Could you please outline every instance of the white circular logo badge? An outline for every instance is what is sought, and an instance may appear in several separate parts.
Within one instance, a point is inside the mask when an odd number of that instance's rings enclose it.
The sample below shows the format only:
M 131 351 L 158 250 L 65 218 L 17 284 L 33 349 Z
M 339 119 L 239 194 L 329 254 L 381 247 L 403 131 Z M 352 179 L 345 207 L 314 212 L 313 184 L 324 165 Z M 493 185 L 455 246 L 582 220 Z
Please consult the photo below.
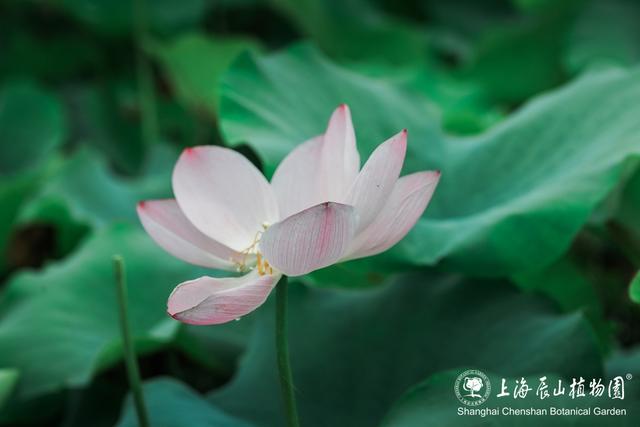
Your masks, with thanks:
M 490 379 L 482 372 L 478 370 L 467 370 L 460 374 L 456 379 L 454 387 L 454 391 L 456 396 L 460 402 L 468 406 L 478 406 L 484 403 L 490 395 L 491 389 Z

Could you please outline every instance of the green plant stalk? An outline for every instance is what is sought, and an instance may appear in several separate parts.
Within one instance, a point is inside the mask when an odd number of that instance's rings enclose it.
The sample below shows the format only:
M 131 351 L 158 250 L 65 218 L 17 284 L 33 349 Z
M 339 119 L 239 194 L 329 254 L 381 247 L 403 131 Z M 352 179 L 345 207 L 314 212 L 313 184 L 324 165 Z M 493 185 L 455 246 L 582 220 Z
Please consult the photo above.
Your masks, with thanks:
M 125 360 L 129 383 L 133 397 L 134 405 L 140 427 L 150 427 L 143 393 L 139 371 L 128 318 L 128 301 L 126 285 L 124 261 L 121 255 L 114 255 L 113 261 L 119 311 L 120 326 Z
M 138 98 L 141 111 L 142 127 L 142 135 L 145 146 L 148 147 L 158 139 L 158 125 L 156 103 L 152 70 L 144 52 L 145 46 L 149 45 L 148 25 L 146 0 L 134 0 L 133 4 L 134 42 L 136 53 L 136 69 L 138 88 Z
M 283 275 L 276 287 L 276 344 L 277 358 L 282 398 L 288 427 L 299 427 L 299 423 L 290 360 L 289 354 L 287 330 L 288 330 L 287 309 L 288 285 L 288 277 Z

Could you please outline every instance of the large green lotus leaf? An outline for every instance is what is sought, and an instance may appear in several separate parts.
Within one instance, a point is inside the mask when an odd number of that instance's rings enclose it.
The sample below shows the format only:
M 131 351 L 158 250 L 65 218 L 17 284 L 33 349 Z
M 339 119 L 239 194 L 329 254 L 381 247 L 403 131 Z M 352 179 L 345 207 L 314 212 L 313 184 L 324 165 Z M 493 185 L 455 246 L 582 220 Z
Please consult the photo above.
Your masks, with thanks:
M 248 142 L 264 160 L 267 173 L 272 173 L 280 160 L 298 144 L 323 131 L 331 111 L 343 101 L 351 106 L 360 148 L 364 159 L 380 143 L 403 128 L 409 130 L 409 144 L 404 173 L 434 168 L 442 170 L 442 179 L 427 213 L 408 236 L 392 253 L 397 261 L 418 264 L 433 264 L 440 261 L 449 268 L 477 274 L 497 275 L 536 270 L 549 264 L 563 253 L 595 207 L 616 184 L 624 160 L 640 152 L 640 109 L 636 100 L 640 95 L 638 73 L 611 70 L 586 77 L 555 92 L 536 99 L 488 132 L 473 138 L 457 139 L 444 136 L 436 127 L 437 120 L 424 100 L 383 80 L 365 77 L 336 66 L 304 45 L 270 57 L 242 57 L 223 80 L 221 108 L 222 128 L 228 143 Z
M 22 82 L 4 85 L 0 90 L 0 176 L 5 176 L 36 167 L 42 162 L 51 156 L 54 149 L 61 144 L 65 135 L 65 126 L 61 104 L 53 95 L 27 82 Z
M 417 273 L 401 277 L 378 289 L 353 291 L 309 288 L 296 283 L 290 284 L 289 307 L 289 340 L 294 380 L 302 424 L 306 426 L 372 426 L 378 423 L 394 401 L 409 387 L 438 371 L 467 365 L 512 376 L 554 372 L 564 375 L 600 375 L 601 362 L 591 329 L 581 313 L 558 315 L 545 300 L 522 294 L 504 283 L 494 282 L 472 283 L 456 277 Z M 283 426 L 274 344 L 273 299 L 269 299 L 269 308 L 258 311 L 253 339 L 236 376 L 228 387 L 211 395 L 215 404 L 232 414 L 244 417 L 262 426 Z
M 566 67 L 572 72 L 578 72 L 590 67 L 608 64 L 625 65 L 632 65 L 640 60 L 640 29 L 637 23 L 640 18 L 640 4 L 633 0 L 592 0 L 582 10 L 569 34 L 564 60 Z
M 16 394 L 21 398 L 29 397 L 67 387 L 84 386 L 97 370 L 116 361 L 121 353 L 118 318 L 111 258 L 113 254 L 122 254 L 127 264 L 130 316 L 134 336 L 139 350 L 148 352 L 172 339 L 179 324 L 165 314 L 166 300 L 172 288 L 182 281 L 202 275 L 203 271 L 173 258 L 155 246 L 139 227 L 122 224 L 105 228 L 98 232 L 70 257 L 39 272 L 25 272 L 14 276 L 7 286 L 4 297 L 13 301 L 3 312 L 0 321 L 0 366 L 15 368 L 21 372 Z
M 411 94 L 379 78 L 369 78 L 335 65 L 308 45 L 298 45 L 288 50 L 271 56 L 242 55 L 225 75 L 222 80 L 220 113 L 222 131 L 228 143 L 235 145 L 247 141 L 262 158 L 267 175 L 271 174 L 281 159 L 298 144 L 324 131 L 330 114 L 341 102 L 348 102 L 355 120 L 361 153 L 367 155 L 385 139 L 408 127 L 413 145 L 407 159 L 408 169 L 417 170 L 429 160 L 431 168 L 439 165 L 442 135 L 437 126 L 439 118 L 433 105 L 429 100 Z
M 220 77 L 243 50 L 258 50 L 256 42 L 243 38 L 211 38 L 199 33 L 189 33 L 180 36 L 170 42 L 153 44 L 150 51 L 159 59 L 175 89 L 178 97 L 186 104 L 193 108 L 205 111 L 215 118 L 218 106 L 218 86 Z
M 177 155 L 176 151 L 164 146 L 156 146 L 152 156 L 141 176 L 137 178 L 126 179 L 119 177 L 110 171 L 104 159 L 89 149 L 80 150 L 68 158 L 63 166 L 42 188 L 24 208 L 20 218 L 21 222 L 46 219 L 52 205 L 66 207 L 71 217 L 80 223 L 98 227 L 116 221 L 124 221 L 137 222 L 137 215 L 135 209 L 137 202 L 149 198 L 170 197 L 170 174 Z M 62 227 L 66 224 L 56 224 Z
M 171 427 L 182 426 L 205 427 L 250 427 L 252 424 L 229 415 L 212 405 L 205 399 L 187 386 L 175 380 L 168 378 L 160 378 L 145 383 L 143 388 L 151 425 L 155 427 Z M 125 403 L 122 416 L 116 427 L 136 427 L 138 424 L 131 396 L 129 396 Z
M 427 425 L 454 427 L 511 427 L 516 425 L 524 427 L 551 426 L 632 426 L 636 426 L 640 400 L 639 389 L 625 379 L 625 399 L 610 399 L 606 389 L 611 378 L 596 376 L 605 387 L 604 396 L 596 397 L 589 395 L 591 377 L 582 375 L 586 382 L 584 386 L 586 392 L 584 397 L 570 398 L 569 393 L 572 379 L 562 379 L 554 375 L 544 374 L 547 390 L 551 395 L 543 400 L 536 394 L 542 375 L 534 376 L 524 376 L 527 385 L 533 389 L 523 398 L 514 399 L 513 394 L 516 380 L 522 381 L 523 376 L 508 378 L 487 372 L 491 387 L 490 397 L 479 407 L 464 407 L 458 400 L 453 390 L 456 379 L 462 371 L 458 370 L 435 374 L 405 394 L 394 406 L 381 425 L 383 427 L 421 427 Z M 551 412 L 551 408 L 591 410 L 591 415 L 569 415 L 565 416 L 551 415 L 504 415 L 503 408 L 522 409 L 546 409 L 547 414 Z M 472 409 L 498 408 L 500 415 L 488 415 L 484 417 L 477 415 L 458 415 L 459 408 Z M 626 416 L 603 416 L 594 414 L 594 407 L 603 409 L 618 408 L 627 410 Z M 565 390 L 565 395 L 553 396 L 553 391 L 560 379 Z M 497 397 L 501 390 L 503 377 L 509 396 Z
M 13 390 L 19 376 L 18 370 L 13 369 L 0 369 L 0 410 L 9 396 Z
M 114 221 L 126 221 L 138 223 L 135 208 L 137 202 L 148 198 L 165 197 L 170 195 L 170 173 L 177 154 L 175 150 L 163 145 L 155 145 L 151 151 L 148 161 L 138 177 L 125 179 L 116 175 L 108 169 L 105 159 L 92 150 L 86 149 L 80 150 L 70 156 L 49 174 L 41 187 L 33 190 L 29 200 L 21 206 L 15 225 L 16 229 L 27 230 L 33 225 L 38 226 L 53 227 L 53 246 L 46 255 L 59 259 L 70 253 L 85 236 L 91 228 L 102 227 Z M 17 253 L 23 253 L 26 249 L 20 249 L 20 241 L 13 239 L 11 250 Z

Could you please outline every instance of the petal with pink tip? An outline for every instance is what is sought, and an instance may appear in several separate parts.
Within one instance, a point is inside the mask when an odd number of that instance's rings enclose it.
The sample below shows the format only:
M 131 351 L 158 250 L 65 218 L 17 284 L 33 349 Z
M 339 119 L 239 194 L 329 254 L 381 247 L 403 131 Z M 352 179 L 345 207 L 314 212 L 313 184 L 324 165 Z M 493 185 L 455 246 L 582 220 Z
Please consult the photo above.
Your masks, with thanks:
M 271 226 L 264 234 L 260 241 L 260 250 L 271 265 L 289 276 L 299 276 L 332 264 L 339 260 L 344 254 L 353 237 L 355 226 L 355 216 L 353 207 L 337 203 L 326 202 L 305 210 Z
M 349 260 L 377 254 L 388 249 L 397 243 L 411 230 L 426 208 L 432 196 L 440 177 L 440 172 L 419 172 L 400 178 L 397 182 L 384 208 L 369 226 L 355 237 L 343 260 Z
M 357 176 L 360 168 L 360 157 L 356 145 L 355 134 L 349 109 L 347 105 L 343 104 L 336 109 L 331 117 L 323 139 L 318 180 L 320 184 L 320 193 L 322 201 L 344 202 L 350 188 Z
M 207 325 L 224 323 L 234 320 L 251 312 L 264 303 L 269 294 L 280 278 L 281 274 L 267 275 L 260 276 L 256 269 L 244 276 L 232 278 L 219 278 L 205 277 L 185 282 L 177 286 L 171 294 L 168 300 L 167 311 L 174 318 L 184 323 L 199 325 Z
M 303 143 L 290 152 L 278 166 L 271 180 L 272 187 L 278 202 L 281 218 L 285 218 L 324 201 L 320 198 L 318 177 L 323 138 L 322 134 Z
M 210 238 L 195 228 L 184 215 L 174 199 L 170 199 L 139 202 L 137 210 L 141 222 L 146 231 L 159 246 L 174 256 L 192 264 L 211 268 L 231 270 L 235 269 L 234 262 L 238 262 L 242 259 L 242 255 Z
M 252 244 L 263 223 L 272 223 L 278 220 L 278 210 L 276 201 L 270 186 L 260 171 L 243 156 L 233 150 L 216 146 L 201 146 L 186 149 L 179 158 L 173 173 L 173 189 L 179 206 L 189 220 L 201 231 L 213 239 L 237 251 L 242 251 Z
M 354 206 L 358 220 L 357 233 L 368 226 L 380 212 L 391 194 L 402 168 L 406 151 L 407 131 L 403 131 L 381 144 L 376 149 L 371 155 L 357 177 L 349 193 L 347 203 Z

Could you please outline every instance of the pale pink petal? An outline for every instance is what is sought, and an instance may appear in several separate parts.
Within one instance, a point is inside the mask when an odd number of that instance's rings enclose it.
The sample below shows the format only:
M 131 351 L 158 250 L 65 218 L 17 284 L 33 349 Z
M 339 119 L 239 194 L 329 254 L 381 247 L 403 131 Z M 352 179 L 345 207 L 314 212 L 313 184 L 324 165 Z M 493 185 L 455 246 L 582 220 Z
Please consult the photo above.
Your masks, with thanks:
M 332 264 L 339 260 L 344 254 L 353 237 L 355 226 L 355 216 L 353 207 L 336 203 L 326 202 L 305 210 L 271 226 L 263 235 L 260 242 L 260 250 L 271 265 L 289 276 L 299 276 Z
M 320 135 L 299 145 L 284 158 L 277 168 L 271 180 L 271 184 L 278 203 L 281 218 L 285 218 L 322 202 L 318 183 L 323 136 Z
M 426 208 L 431 198 L 440 177 L 440 172 L 419 172 L 400 178 L 397 182 L 384 208 L 369 226 L 355 237 L 343 260 L 354 259 L 377 254 L 388 249 L 397 243 L 411 230 Z
M 205 325 L 225 323 L 245 315 L 251 312 L 264 303 L 269 294 L 280 278 L 281 274 L 265 275 L 259 275 L 256 269 L 243 276 L 232 278 L 222 278 L 202 277 L 198 279 L 185 282 L 177 286 L 171 294 L 168 300 L 167 311 L 174 318 L 182 322 L 197 325 Z
M 280 217 L 285 218 L 317 204 L 328 201 L 343 203 L 358 174 L 360 163 L 359 154 L 357 150 L 354 130 L 349 109 L 346 105 L 341 105 L 334 112 L 330 118 L 326 133 L 305 142 L 292 151 L 282 162 L 275 171 L 271 183 L 280 208 Z
M 407 131 L 403 131 L 378 146 L 369 158 L 357 177 L 347 197 L 347 204 L 354 206 L 358 220 L 356 233 L 364 229 L 373 221 L 387 201 L 400 174 L 404 160 L 406 151 Z
M 344 202 L 348 192 L 356 178 L 360 168 L 360 158 L 357 150 L 354 130 L 348 105 L 343 104 L 336 109 L 331 117 L 323 139 L 320 169 L 318 179 L 321 185 L 320 195 L 324 201 Z
M 270 186 L 260 171 L 243 156 L 233 150 L 216 146 L 201 146 L 186 149 L 179 158 L 173 173 L 173 189 L 179 206 L 189 220 L 201 231 L 215 240 L 237 251 L 242 251 L 252 244 L 263 223 L 272 223 L 278 220 L 278 210 L 276 201 Z
M 141 201 L 136 208 L 141 222 L 146 231 L 158 245 L 174 256 L 192 264 L 213 268 L 231 270 L 235 269 L 235 263 L 242 259 L 242 255 L 206 236 L 192 225 L 179 208 L 175 200 L 172 199 Z

